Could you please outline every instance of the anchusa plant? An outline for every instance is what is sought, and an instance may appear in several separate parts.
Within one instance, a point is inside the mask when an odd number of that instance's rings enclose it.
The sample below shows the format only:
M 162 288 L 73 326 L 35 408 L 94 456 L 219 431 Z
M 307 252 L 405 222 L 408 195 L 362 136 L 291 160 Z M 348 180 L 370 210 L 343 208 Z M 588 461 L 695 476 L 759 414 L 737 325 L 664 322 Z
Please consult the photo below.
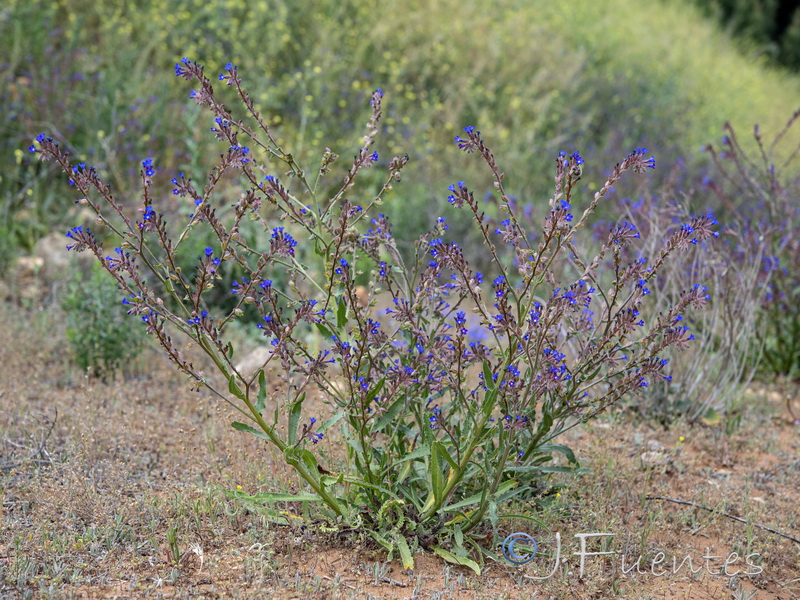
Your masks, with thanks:
M 797 379 L 800 375 L 800 263 L 800 203 L 800 177 L 793 164 L 800 155 L 800 145 L 796 145 L 789 135 L 800 120 L 800 109 L 791 116 L 782 130 L 767 144 L 757 125 L 753 133 L 756 151 L 746 151 L 731 124 L 726 124 L 720 148 L 709 145 L 706 149 L 714 161 L 716 172 L 705 178 L 704 185 L 731 215 L 731 220 L 741 233 L 742 242 L 731 248 L 731 260 L 755 264 L 759 269 L 760 293 L 757 298 L 760 302 L 758 338 L 763 348 L 762 369 L 767 373 Z
M 623 258 L 640 233 L 624 220 L 609 227 L 598 255 L 585 257 L 578 241 L 597 205 L 624 174 L 654 169 L 656 161 L 640 148 L 623 158 L 580 214 L 573 214 L 583 159 L 577 152 L 555 158 L 555 196 L 542 206 L 539 230 L 524 226 L 504 188 L 504 175 L 477 129 L 468 126 L 455 145 L 480 157 L 495 179 L 493 198 L 503 222 L 493 227 L 465 180 L 450 185 L 448 196 L 455 210 L 469 211 L 490 255 L 493 273 L 474 272 L 457 241 L 447 240 L 447 219 L 441 218 L 416 243 L 415 261 L 406 263 L 398 250 L 391 224 L 379 208 L 410 158 L 404 155 L 385 160 L 374 148 L 382 113 L 383 91 L 374 91 L 365 135 L 347 166 L 339 169 L 338 155 L 327 149 L 313 177 L 283 148 L 245 90 L 236 66 L 229 63 L 215 81 L 236 94 L 246 114 L 242 119 L 226 109 L 201 65 L 185 58 L 174 67 L 176 75 L 196 85 L 190 96 L 212 114 L 212 132 L 225 148 L 202 187 L 180 173 L 171 180 L 173 198 L 194 204 L 194 212 L 184 223 L 167 223 L 160 210 L 156 181 L 169 178 L 150 157 L 141 162 L 142 198 L 137 213 L 119 201 L 90 165 L 75 164 L 53 139 L 41 134 L 29 150 L 61 166 L 85 203 L 119 239 L 118 247 L 106 252 L 90 230 L 78 226 L 68 233 L 70 249 L 91 251 L 123 290 L 127 312 L 140 318 L 178 369 L 241 413 L 233 428 L 256 435 L 277 448 L 307 486 L 305 493 L 230 494 L 253 501 L 315 502 L 329 527 L 362 529 L 410 568 L 415 547 L 430 548 L 446 559 L 478 569 L 479 546 L 467 533 L 490 525 L 495 533 L 509 503 L 542 494 L 547 473 L 574 470 L 575 457 L 568 447 L 554 443 L 559 435 L 662 376 L 667 347 L 685 348 L 694 337 L 680 319 L 687 310 L 705 304 L 709 294 L 700 282 L 679 293 L 673 305 L 646 323 L 641 313 L 651 282 L 672 255 L 714 235 L 714 217 L 701 215 L 672 232 L 655 256 L 629 261 Z M 227 330 L 247 306 L 255 307 L 269 356 L 252 376 L 237 369 Z M 224 312 L 204 301 L 226 263 L 235 263 L 247 274 L 231 286 L 236 305 Z M 197 257 L 193 271 L 176 267 L 176 250 L 200 228 L 212 231 L 217 241 Z M 191 339 L 210 359 L 227 387 L 221 387 L 181 353 L 175 335 Z M 330 471 L 320 463 L 320 442 L 337 429 L 347 458 L 343 472 Z M 361 190 L 356 184 L 364 170 L 385 169 L 382 186 Z M 311 395 L 323 397 L 331 415 L 309 414 L 304 404 Z M 247 240 L 240 231 L 244 219 L 260 223 L 264 235 Z M 343 178 L 325 194 L 322 183 L 337 173 Z M 553 453 L 562 453 L 567 464 L 552 465 Z M 240 191 L 231 205 L 229 199 L 231 186 Z M 377 302 L 388 302 L 389 309 L 376 310 Z
M 680 418 L 692 423 L 698 420 L 715 421 L 723 414 L 733 418 L 741 402 L 742 392 L 754 375 L 761 348 L 752 342 L 757 336 L 757 315 L 764 291 L 760 268 L 763 245 L 752 241 L 751 235 L 736 224 L 728 222 L 720 231 L 719 240 L 714 238 L 694 243 L 675 260 L 671 260 L 650 283 L 645 318 L 667 309 L 675 303 L 681 291 L 697 281 L 704 281 L 713 297 L 710 309 L 681 315 L 681 321 L 695 332 L 698 341 L 686 352 L 670 349 L 663 356 L 671 361 L 663 373 L 668 376 L 655 381 L 644 393 L 633 399 L 637 410 L 666 424 Z M 658 195 L 645 193 L 635 198 L 623 197 L 617 200 L 616 209 L 637 226 L 642 244 L 628 249 L 628 260 L 636 260 L 640 255 L 651 256 L 658 252 L 663 239 L 679 228 L 685 227 L 689 203 L 708 203 L 708 191 L 677 176 L 661 188 Z M 604 235 L 603 227 L 595 226 L 595 235 Z

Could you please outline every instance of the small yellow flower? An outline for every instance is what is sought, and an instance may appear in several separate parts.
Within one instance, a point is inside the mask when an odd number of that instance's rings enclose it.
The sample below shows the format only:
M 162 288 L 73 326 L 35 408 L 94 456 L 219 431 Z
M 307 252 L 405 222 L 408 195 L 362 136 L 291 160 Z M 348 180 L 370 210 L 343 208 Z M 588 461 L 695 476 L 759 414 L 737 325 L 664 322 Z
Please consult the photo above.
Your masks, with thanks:
M 679 442 L 683 442 L 685 441 L 685 437 L 684 436 L 680 436 L 679 438 Z
M 244 488 L 240 485 L 237 485 L 236 488 L 237 490 L 241 490 Z
M 557 492 L 556 497 L 556 498 L 560 498 L 561 496 L 561 494 Z

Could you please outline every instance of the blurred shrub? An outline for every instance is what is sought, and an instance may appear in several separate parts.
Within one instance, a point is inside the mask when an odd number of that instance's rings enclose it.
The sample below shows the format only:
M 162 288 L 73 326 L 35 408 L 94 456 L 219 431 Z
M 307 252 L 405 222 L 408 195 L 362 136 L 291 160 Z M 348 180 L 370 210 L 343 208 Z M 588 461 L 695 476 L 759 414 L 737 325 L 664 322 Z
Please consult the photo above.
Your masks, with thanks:
M 652 285 L 653 300 L 644 320 L 655 318 L 669 307 L 681 292 L 702 281 L 708 288 L 710 297 L 707 310 L 681 316 L 681 322 L 697 333 L 695 343 L 685 352 L 668 351 L 669 364 L 666 369 L 669 377 L 654 381 L 638 406 L 640 411 L 669 424 L 679 415 L 691 423 L 701 419 L 716 419 L 719 414 L 731 415 L 736 411 L 743 391 L 753 378 L 761 352 L 757 339 L 762 329 L 756 316 L 765 294 L 761 272 L 762 257 L 768 252 L 762 243 L 754 243 L 750 233 L 735 222 L 722 223 L 719 242 L 712 244 L 698 241 L 690 251 L 673 260 Z M 653 254 L 654 240 L 682 226 L 690 213 L 707 211 L 706 190 L 687 181 L 674 181 L 664 187 L 659 196 L 646 195 L 634 202 L 622 198 L 618 204 L 641 232 L 644 243 L 641 254 L 627 256 L 630 261 Z
M 114 281 L 103 275 L 103 269 L 95 263 L 87 276 L 78 271 L 71 279 L 61 305 L 66 314 L 67 337 L 75 363 L 81 370 L 88 371 L 95 377 L 108 378 L 138 356 L 143 346 L 144 335 L 137 321 L 128 316 L 121 302 L 122 295 Z
M 707 282 L 711 296 L 710 309 L 683 319 L 697 333 L 698 342 L 686 353 L 672 353 L 668 370 L 673 379 L 654 382 L 639 409 L 669 422 L 678 414 L 692 421 L 704 418 L 715 420 L 721 413 L 734 418 L 745 388 L 755 375 L 800 377 L 800 238 L 796 235 L 800 228 L 800 176 L 794 163 L 800 154 L 800 144 L 790 134 L 800 118 L 798 110 L 770 141 L 766 141 L 757 126 L 748 146 L 736 133 L 735 127 L 726 123 L 721 145 L 705 147 L 713 164 L 702 170 L 692 170 L 679 163 L 672 171 L 658 196 L 642 195 L 636 202 L 624 197 L 618 200 L 630 221 L 636 224 L 645 240 L 653 240 L 686 220 L 686 214 L 714 211 L 721 221 L 721 244 L 698 247 L 665 269 L 652 288 L 657 302 L 651 306 L 654 315 L 668 306 L 677 290 L 685 289 L 699 281 Z M 632 255 L 627 259 L 633 261 L 639 257 Z
M 538 1 L 410 0 L 399 7 L 386 1 L 280 0 L 191 0 L 180 4 L 161 0 L 117 4 L 72 0 L 10 0 L 0 12 L 0 98 L 3 120 L 0 155 L 16 162 L 1 165 L 0 195 L 10 223 L 25 240 L 75 220 L 52 207 L 61 201 L 39 182 L 51 174 L 47 167 L 15 152 L 42 130 L 59 133 L 84 151 L 75 157 L 92 163 L 120 195 L 136 188 L 139 160 L 148 155 L 165 171 L 180 170 L 197 179 L 218 151 L 202 137 L 197 107 L 186 106 L 185 93 L 168 74 L 172 65 L 186 54 L 218 68 L 230 61 L 259 76 L 250 91 L 263 118 L 277 133 L 279 143 L 293 147 L 298 162 L 307 164 L 324 150 L 322 140 L 343 158 L 358 152 L 352 142 L 361 126 L 349 108 L 366 102 L 372 90 L 380 86 L 388 92 L 379 151 L 383 157 L 409 151 L 408 179 L 415 182 L 384 209 L 411 240 L 428 227 L 419 210 L 441 215 L 457 161 L 447 145 L 465 123 L 477 123 L 498 153 L 508 157 L 506 188 L 522 202 L 537 202 L 549 193 L 550 161 L 540 158 L 580 146 L 602 165 L 641 143 L 657 151 L 663 165 L 709 141 L 719 129 L 721 114 L 736 125 L 756 121 L 775 126 L 775 106 L 789 106 L 800 93 L 799 81 L 747 62 L 719 32 L 683 4 L 655 3 L 641 6 L 618 0 L 602 3 L 579 0 L 566 4 Z M 583 176 L 588 188 L 595 188 L 606 174 L 589 164 Z M 479 193 L 492 189 L 488 176 L 477 175 L 473 188 Z M 452 229 L 471 229 L 454 218 Z
M 795 70 L 800 70 L 800 6 L 796 2 L 777 0 L 693 0 L 708 15 L 719 21 L 724 27 L 755 45 L 758 51 L 772 58 L 781 64 Z
M 763 371 L 767 374 L 800 378 L 800 235 L 800 176 L 793 164 L 800 156 L 800 145 L 789 137 L 790 132 L 799 128 L 800 110 L 797 110 L 771 142 L 766 142 L 758 127 L 754 129 L 755 152 L 746 150 L 732 125 L 725 124 L 726 133 L 719 148 L 707 147 L 717 169 L 705 181 L 706 188 L 714 194 L 730 216 L 749 237 L 748 244 L 732 258 L 741 261 L 756 261 L 764 294 L 757 314 L 763 326 L 760 338 L 764 347 Z M 760 247 L 764 254 L 757 259 L 753 247 Z

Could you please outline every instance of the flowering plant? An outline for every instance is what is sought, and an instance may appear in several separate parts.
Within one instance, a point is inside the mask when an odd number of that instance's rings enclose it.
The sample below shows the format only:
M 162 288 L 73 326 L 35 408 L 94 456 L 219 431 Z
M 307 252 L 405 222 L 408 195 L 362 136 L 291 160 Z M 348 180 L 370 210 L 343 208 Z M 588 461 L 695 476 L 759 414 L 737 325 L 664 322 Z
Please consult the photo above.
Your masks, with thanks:
M 623 158 L 577 219 L 572 212 L 583 159 L 577 152 L 556 157 L 555 193 L 544 212 L 539 233 L 525 228 L 505 190 L 503 172 L 478 131 L 470 126 L 454 141 L 461 150 L 479 155 L 495 179 L 493 197 L 502 220 L 495 227 L 463 180 L 449 187 L 452 207 L 470 212 L 495 269 L 489 278 L 470 268 L 458 243 L 447 240 L 447 219 L 439 218 L 432 231 L 417 240 L 412 262 L 399 252 L 388 216 L 377 212 L 409 159 L 402 155 L 383 162 L 373 147 L 380 128 L 383 91 L 373 93 L 366 135 L 338 185 L 323 188 L 339 157 L 327 148 L 313 179 L 281 145 L 243 86 L 236 65 L 228 64 L 217 80 L 236 92 L 248 119 L 235 117 L 220 101 L 201 64 L 183 58 L 175 74 L 197 85 L 191 96 L 214 116 L 213 134 L 226 148 L 202 188 L 181 173 L 172 179 L 173 195 L 191 202 L 195 211 L 176 229 L 157 208 L 155 191 L 159 173 L 153 158 L 142 161 L 142 203 L 135 217 L 89 165 L 75 164 L 54 140 L 41 134 L 29 150 L 62 166 L 85 203 L 120 241 L 110 254 L 85 226 L 69 230 L 70 249 L 91 251 L 123 290 L 128 314 L 138 315 L 178 369 L 236 409 L 243 418 L 232 427 L 256 435 L 278 449 L 308 487 L 300 494 L 230 492 L 238 498 L 262 502 L 315 502 L 333 527 L 365 528 L 388 552 L 398 551 L 407 567 L 413 565 L 413 546 L 432 549 L 446 559 L 478 569 L 466 546 L 477 542 L 465 534 L 488 522 L 496 533 L 503 506 L 541 494 L 547 473 L 571 471 L 577 462 L 570 448 L 554 442 L 562 432 L 589 419 L 662 374 L 664 348 L 686 346 L 693 337 L 681 321 L 682 312 L 709 299 L 704 287 L 698 284 L 682 293 L 671 307 L 646 324 L 640 311 L 649 294 L 649 284 L 672 254 L 713 235 L 715 219 L 707 214 L 675 228 L 653 260 L 625 261 L 626 250 L 641 234 L 626 220 L 611 227 L 598 253 L 587 258 L 579 243 L 580 232 L 611 187 L 628 171 L 643 172 L 656 166 L 643 148 Z M 269 355 L 252 376 L 236 368 L 228 327 L 250 306 L 259 313 L 258 327 L 269 344 Z M 197 257 L 192 273 L 178 265 L 175 252 L 201 227 L 213 233 L 216 242 Z M 319 443 L 332 431 L 340 431 L 348 461 L 340 474 L 329 471 L 320 462 Z M 224 312 L 204 301 L 226 267 L 244 274 L 231 287 L 236 304 Z M 209 358 L 226 383 L 224 388 L 185 357 L 172 336 L 189 337 Z M 356 187 L 361 172 L 381 166 L 387 171 L 377 192 Z M 306 398 L 320 393 L 332 414 L 322 421 L 307 413 Z M 263 239 L 246 239 L 241 230 L 245 218 L 261 224 Z M 219 200 L 236 181 L 242 188 L 230 208 Z M 286 285 L 275 286 L 273 273 L 285 273 Z M 569 464 L 552 465 L 555 453 L 561 453 Z M 376 305 L 386 298 L 390 308 L 378 312 Z
M 763 348 L 763 358 L 759 366 L 767 373 L 797 380 L 800 375 L 800 310 L 796 301 L 800 292 L 800 277 L 797 266 L 800 260 L 800 239 L 796 233 L 800 224 L 800 209 L 797 205 L 800 177 L 792 164 L 800 154 L 800 145 L 790 135 L 800 122 L 800 110 L 796 110 L 775 137 L 768 144 L 758 126 L 754 126 L 751 148 L 744 146 L 733 127 L 727 122 L 719 149 L 709 144 L 706 148 L 716 168 L 703 182 L 705 187 L 716 196 L 720 203 L 731 215 L 731 220 L 741 232 L 743 242 L 731 249 L 732 260 L 752 263 L 759 271 L 760 294 L 754 295 L 760 303 L 756 321 L 761 325 L 754 331 Z

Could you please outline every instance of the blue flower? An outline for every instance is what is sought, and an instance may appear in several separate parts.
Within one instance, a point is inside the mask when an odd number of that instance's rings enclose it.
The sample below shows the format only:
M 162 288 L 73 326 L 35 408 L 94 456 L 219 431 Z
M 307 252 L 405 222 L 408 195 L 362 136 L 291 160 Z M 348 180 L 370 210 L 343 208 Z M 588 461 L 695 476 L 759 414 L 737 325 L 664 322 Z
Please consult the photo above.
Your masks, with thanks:
M 184 65 L 189 65 L 191 61 L 187 57 L 182 58 L 180 63 L 176 63 L 175 68 L 175 76 L 187 76 L 188 72 Z
M 42 145 L 45 141 L 49 142 L 53 141 L 51 137 L 47 137 L 44 133 L 40 133 L 35 137 L 35 141 Z M 29 152 L 37 152 L 39 151 L 34 144 L 29 147 Z
M 153 158 L 147 158 L 142 161 L 142 165 L 145 170 L 145 175 L 148 177 L 152 177 L 155 173 L 153 166 Z
M 286 257 L 295 255 L 295 249 L 297 245 L 297 241 L 288 233 L 286 233 L 283 227 L 278 227 L 272 230 L 271 242 L 272 250 L 278 255 Z
M 643 161 L 641 166 L 644 167 L 655 169 L 656 163 L 655 157 L 651 157 L 644 161 Z M 633 155 L 638 155 L 641 157 L 649 151 L 645 148 L 636 148 Z
M 81 226 L 76 226 L 71 229 L 67 232 L 66 237 L 68 237 L 72 239 L 76 239 L 76 236 L 80 235 L 82 233 L 83 227 Z

